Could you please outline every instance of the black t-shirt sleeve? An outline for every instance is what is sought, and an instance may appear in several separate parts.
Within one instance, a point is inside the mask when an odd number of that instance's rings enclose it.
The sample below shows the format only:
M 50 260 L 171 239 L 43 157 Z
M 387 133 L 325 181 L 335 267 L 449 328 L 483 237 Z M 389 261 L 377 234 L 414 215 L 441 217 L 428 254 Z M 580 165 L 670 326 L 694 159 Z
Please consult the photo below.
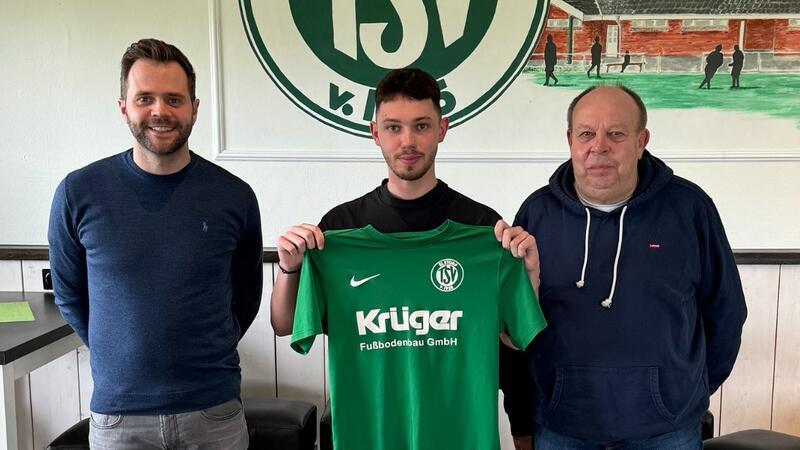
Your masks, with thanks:
M 322 217 L 318 225 L 322 231 L 360 228 L 369 224 L 368 220 L 361 210 L 360 204 L 363 202 L 361 198 L 337 206 L 332 209 Z
M 323 232 L 326 231 L 334 229 L 331 224 L 329 217 L 330 212 L 323 216 L 318 224 L 318 226 Z
M 489 226 L 494 226 L 501 217 L 496 211 L 489 207 L 473 200 L 457 192 L 452 191 L 453 197 L 448 206 L 448 214 L 446 218 L 461 223 L 468 225 Z

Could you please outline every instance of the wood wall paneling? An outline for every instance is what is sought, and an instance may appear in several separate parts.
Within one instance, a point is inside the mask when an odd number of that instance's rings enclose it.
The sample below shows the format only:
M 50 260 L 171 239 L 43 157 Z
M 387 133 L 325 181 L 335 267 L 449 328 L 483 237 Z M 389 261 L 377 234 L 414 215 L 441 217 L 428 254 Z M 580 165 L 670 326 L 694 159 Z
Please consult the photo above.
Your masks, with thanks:
M 33 423 L 33 443 L 35 449 L 43 449 L 56 437 L 80 420 L 80 409 L 78 363 L 77 352 L 73 351 L 30 373 L 31 407 Z
M 16 406 L 18 450 L 33 450 L 33 428 L 31 408 L 31 401 L 29 376 L 27 375 L 15 380 L 15 392 Z
M 719 436 L 721 408 L 721 389 L 720 389 L 710 397 L 709 411 L 714 415 L 714 419 L 713 437 Z
M 90 417 L 90 403 L 93 390 L 93 381 L 90 363 L 90 354 L 89 349 L 85 346 L 80 346 L 77 351 L 79 386 L 79 396 L 80 406 L 79 410 L 81 419 Z
M 310 352 L 306 355 L 300 355 L 290 348 L 290 336 L 276 338 L 276 348 L 277 392 L 279 397 L 305 400 L 316 404 L 320 416 L 324 408 L 326 399 L 325 386 L 326 378 L 324 356 L 326 352 L 323 336 L 318 336 Z
M 20 261 L 10 261 L 0 260 L 0 291 L 22 291 L 22 268 Z
M 261 305 L 257 317 L 239 344 L 238 348 L 242 370 L 242 397 L 273 397 L 277 396 L 276 385 L 275 358 L 275 339 L 270 320 L 270 298 L 272 290 L 272 264 L 264 264 L 264 286 Z
M 504 410 L 503 403 L 504 397 L 502 392 L 498 390 L 498 427 L 501 446 L 501 450 L 513 450 L 515 449 L 509 423 L 508 417 Z
M 800 266 L 783 266 L 781 270 L 778 306 L 778 319 L 776 345 L 774 393 L 774 400 L 772 414 L 772 430 L 800 436 Z
M 732 373 L 721 389 L 720 435 L 746 429 L 756 428 L 769 430 L 772 405 L 772 387 L 774 363 L 779 270 L 779 266 L 761 266 L 745 265 L 739 267 L 740 274 L 748 307 L 748 317 L 743 330 L 741 349 Z
M 28 292 L 50 292 L 43 289 L 42 278 L 42 269 L 50 267 L 49 261 L 33 260 L 22 260 L 23 291 Z

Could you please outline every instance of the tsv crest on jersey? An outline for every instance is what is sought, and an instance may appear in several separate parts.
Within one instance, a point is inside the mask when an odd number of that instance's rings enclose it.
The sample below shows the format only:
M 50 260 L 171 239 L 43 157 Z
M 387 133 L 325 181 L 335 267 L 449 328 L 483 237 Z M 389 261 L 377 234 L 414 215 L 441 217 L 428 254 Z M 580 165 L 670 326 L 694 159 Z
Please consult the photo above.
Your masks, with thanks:
M 445 292 L 451 292 L 457 289 L 463 281 L 464 277 L 464 270 L 462 266 L 457 260 L 448 258 L 439 261 L 433 265 L 430 275 L 431 281 L 434 287 L 440 291 Z
M 240 0 L 239 5 L 244 27 L 253 51 L 269 77 L 292 102 L 312 117 L 336 129 L 369 138 L 369 122 L 375 117 L 374 89 L 380 79 L 391 69 L 413 66 L 427 71 L 437 79 L 442 89 L 442 111 L 450 117 L 451 126 L 462 124 L 481 112 L 499 97 L 524 67 L 542 29 L 549 0 Z

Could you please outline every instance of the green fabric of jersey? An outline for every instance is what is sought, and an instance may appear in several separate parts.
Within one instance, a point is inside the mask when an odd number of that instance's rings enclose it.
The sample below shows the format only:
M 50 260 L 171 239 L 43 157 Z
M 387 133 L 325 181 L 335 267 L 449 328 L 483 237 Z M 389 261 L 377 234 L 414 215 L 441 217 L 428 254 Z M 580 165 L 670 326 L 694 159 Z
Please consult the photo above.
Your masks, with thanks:
M 498 334 L 505 331 L 518 348 L 525 348 L 546 324 L 522 260 L 513 258 L 495 239 L 492 227 L 463 225 L 448 220 L 432 231 L 382 234 L 372 227 L 325 232 L 325 249 L 306 252 L 300 279 L 291 345 L 298 353 L 308 353 L 317 335 L 327 331 L 334 448 L 338 450 L 499 450 L 498 419 Z

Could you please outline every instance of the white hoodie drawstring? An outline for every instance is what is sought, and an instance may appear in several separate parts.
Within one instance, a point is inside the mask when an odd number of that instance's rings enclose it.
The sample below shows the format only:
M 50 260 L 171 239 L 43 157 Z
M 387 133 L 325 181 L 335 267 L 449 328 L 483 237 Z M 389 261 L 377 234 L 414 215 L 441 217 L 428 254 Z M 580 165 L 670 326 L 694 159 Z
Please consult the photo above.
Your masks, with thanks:
M 601 305 L 606 308 L 610 308 L 612 304 L 614 294 L 617 280 L 618 264 L 621 251 L 621 247 L 623 234 L 624 222 L 624 217 L 627 209 L 627 205 L 623 207 L 620 218 L 619 234 L 617 248 L 614 265 L 612 283 L 611 290 L 609 295 L 606 299 L 601 302 Z
M 617 248 L 614 263 L 611 289 L 608 297 L 599 304 L 606 308 L 610 308 L 612 304 L 617 280 L 618 270 L 618 264 L 621 251 L 621 247 L 623 235 L 624 223 L 624 217 L 628 206 L 626 204 L 622 210 L 620 217 L 620 221 Z M 583 265 L 580 280 L 576 282 L 576 285 L 579 289 L 583 287 L 585 283 L 585 275 L 588 259 L 588 247 L 589 233 L 591 221 L 591 215 L 588 207 L 585 208 L 587 216 L 585 235 L 585 248 Z
M 585 209 L 587 219 L 586 224 L 585 233 L 585 237 L 584 250 L 585 248 L 583 263 L 580 280 L 576 282 L 576 286 L 579 288 L 583 287 L 585 283 L 585 273 L 587 265 L 588 259 L 588 253 L 589 235 L 591 220 L 591 216 L 588 206 Z

